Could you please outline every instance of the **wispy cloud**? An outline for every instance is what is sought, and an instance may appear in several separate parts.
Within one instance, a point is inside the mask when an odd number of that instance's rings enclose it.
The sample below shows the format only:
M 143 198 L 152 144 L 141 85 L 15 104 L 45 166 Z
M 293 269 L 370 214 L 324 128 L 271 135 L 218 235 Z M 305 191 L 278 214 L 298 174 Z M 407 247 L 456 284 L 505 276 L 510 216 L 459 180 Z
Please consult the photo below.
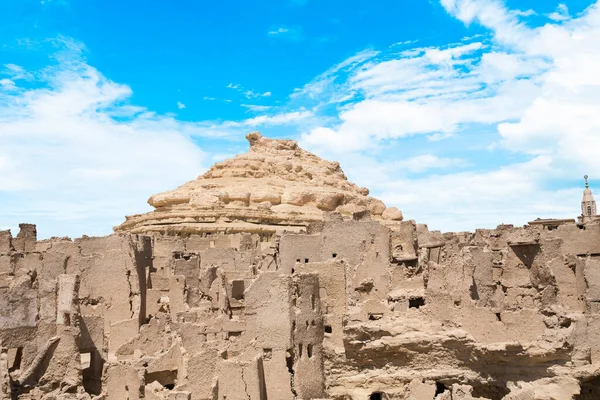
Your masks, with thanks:
M 33 75 L 22 67 L 14 64 L 5 64 L 4 69 L 1 73 L 10 77 L 13 81 L 20 80 L 33 80 Z
M 13 80 L 4 78 L 5 79 L 0 79 L 0 87 L 7 90 L 12 90 L 16 89 L 15 83 Z
M 273 36 L 287 33 L 290 31 L 289 28 L 281 26 L 275 29 L 268 31 L 268 35 L 272 35 Z
M 205 166 L 206 154 L 193 143 L 187 132 L 196 131 L 199 126 L 177 122 L 171 118 L 158 115 L 140 107 L 132 107 L 126 103 L 132 93 L 129 87 L 111 81 L 73 54 L 70 64 L 58 64 L 42 70 L 43 81 L 37 82 L 41 88 L 29 88 L 18 86 L 15 92 L 0 91 L 0 170 L 0 197 L 1 221 L 6 228 L 27 220 L 38 223 L 41 236 L 76 234 L 105 234 L 110 232 L 111 224 L 118 224 L 126 213 L 146 210 L 138 198 L 178 185 L 181 179 L 193 179 Z
M 415 173 L 420 173 L 434 169 L 443 169 L 450 168 L 454 169 L 467 166 L 468 164 L 465 160 L 458 158 L 444 158 L 429 154 L 425 154 L 409 158 L 392 163 L 391 165 L 395 168 L 403 169 Z
M 251 111 L 256 112 L 262 112 L 267 111 L 272 108 L 272 106 L 262 105 L 242 104 L 240 105 Z
M 348 162 L 347 174 L 405 211 L 405 215 L 430 222 L 440 229 L 470 229 L 502 222 L 522 223 L 539 216 L 553 217 L 570 216 L 577 212 L 579 189 L 556 190 L 552 186 L 600 168 L 600 161 L 593 150 L 600 146 L 599 95 L 600 71 L 600 6 L 594 5 L 574 19 L 564 5 L 559 6 L 554 23 L 532 28 L 519 20 L 535 13 L 507 9 L 500 0 L 439 0 L 450 15 L 468 24 L 480 24 L 489 33 L 468 38 L 458 43 L 431 47 L 414 47 L 401 51 L 394 47 L 382 52 L 366 50 L 329 69 L 292 95 L 292 104 L 312 104 L 316 119 L 327 116 L 320 124 L 304 130 L 300 141 L 318 154 Z M 442 156 L 410 156 L 398 162 L 399 154 L 390 155 L 390 149 L 403 151 L 403 143 L 414 143 L 443 152 Z M 443 214 L 447 206 L 460 215 L 461 223 L 451 221 Z M 427 177 L 417 179 L 402 175 L 402 171 L 423 173 Z M 497 192 L 499 186 L 505 194 L 502 199 L 487 194 Z M 476 213 L 471 211 L 475 205 L 472 199 L 480 199 Z M 376 183 L 370 178 L 378 175 Z
M 274 38 L 279 38 L 292 41 L 299 41 L 304 38 L 303 33 L 303 29 L 298 26 L 277 25 L 272 27 L 267 31 L 267 35 Z
M 177 108 L 181 110 L 182 109 L 186 108 L 186 105 L 179 101 L 177 103 Z
M 236 84 L 230 83 L 225 87 L 231 89 L 232 89 L 240 93 L 244 96 L 249 99 L 254 98 L 265 97 L 269 97 L 273 94 L 269 91 L 263 92 L 258 92 L 253 89 L 249 89 L 243 88 L 245 87 L 240 84 Z
M 31 74 L 19 65 L 11 64 L 2 70 L 8 76 L 0 81 L 0 229 L 15 228 L 19 222 L 37 222 L 41 238 L 55 235 L 108 234 L 112 226 L 122 222 L 124 215 L 148 211 L 142 200 L 154 193 L 170 189 L 198 176 L 212 161 L 195 143 L 193 138 L 202 137 L 218 140 L 233 138 L 240 141 L 248 130 L 292 123 L 308 116 L 306 112 L 297 112 L 257 116 L 246 120 L 218 122 L 207 121 L 183 122 L 170 115 L 163 115 L 130 103 L 132 94 L 131 87 L 109 80 L 99 71 L 87 63 L 74 42 L 57 50 L 70 53 L 68 57 L 52 57 L 57 62 Z M 178 109 L 183 109 L 184 103 L 177 102 Z

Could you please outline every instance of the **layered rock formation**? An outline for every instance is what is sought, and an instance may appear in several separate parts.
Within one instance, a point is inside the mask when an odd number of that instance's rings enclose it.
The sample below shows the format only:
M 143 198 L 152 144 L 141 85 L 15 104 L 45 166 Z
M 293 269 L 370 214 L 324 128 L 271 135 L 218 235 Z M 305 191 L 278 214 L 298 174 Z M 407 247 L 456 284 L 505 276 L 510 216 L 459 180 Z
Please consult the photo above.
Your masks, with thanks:
M 216 232 L 253 232 L 274 233 L 278 228 L 290 231 L 304 231 L 308 224 L 324 220 L 324 213 L 337 212 L 350 217 L 354 214 L 368 211 L 375 218 L 391 221 L 402 220 L 402 214 L 395 208 L 387 210 L 383 202 L 368 196 L 369 190 L 349 183 L 338 162 L 328 162 L 300 148 L 294 140 L 275 140 L 262 137 L 257 131 L 246 136 L 250 144 L 250 152 L 214 165 L 202 176 L 172 191 L 153 195 L 147 202 L 157 210 L 146 214 L 132 216 L 114 230 L 138 233 L 156 232 L 187 233 Z
M 0 399 L 77 400 L 282 400 L 305 399 L 366 400 L 587 400 L 600 399 L 600 225 L 597 220 L 578 225 L 567 220 L 517 228 L 509 225 L 468 233 L 439 233 L 413 221 L 402 221 L 399 211 L 389 209 L 346 180 L 337 164 L 326 162 L 298 148 L 294 142 L 269 140 L 251 133 L 251 152 L 214 167 L 200 178 L 172 192 L 151 197 L 157 211 L 129 218 L 116 235 L 98 238 L 36 240 L 35 226 L 23 224 L 17 237 L 0 231 Z

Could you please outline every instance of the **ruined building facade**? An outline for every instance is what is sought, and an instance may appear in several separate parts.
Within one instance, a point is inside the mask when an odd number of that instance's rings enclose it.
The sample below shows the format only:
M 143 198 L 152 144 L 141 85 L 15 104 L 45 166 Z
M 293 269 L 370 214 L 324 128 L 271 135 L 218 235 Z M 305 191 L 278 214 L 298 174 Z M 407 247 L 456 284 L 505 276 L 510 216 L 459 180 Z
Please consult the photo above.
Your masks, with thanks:
M 213 166 L 205 175 L 173 191 L 151 197 L 155 212 L 129 217 L 111 236 L 37 240 L 35 226 L 23 224 L 15 238 L 8 231 L 0 232 L 0 399 L 98 399 L 241 400 L 344 399 L 351 400 L 572 399 L 600 399 L 600 222 L 595 218 L 582 219 L 581 223 L 535 223 L 521 228 L 505 225 L 472 233 L 439 233 L 413 221 L 404 221 L 401 212 L 369 196 L 368 190 L 349 183 L 337 163 L 329 163 L 299 148 L 295 142 L 272 140 L 250 134 L 251 152 Z

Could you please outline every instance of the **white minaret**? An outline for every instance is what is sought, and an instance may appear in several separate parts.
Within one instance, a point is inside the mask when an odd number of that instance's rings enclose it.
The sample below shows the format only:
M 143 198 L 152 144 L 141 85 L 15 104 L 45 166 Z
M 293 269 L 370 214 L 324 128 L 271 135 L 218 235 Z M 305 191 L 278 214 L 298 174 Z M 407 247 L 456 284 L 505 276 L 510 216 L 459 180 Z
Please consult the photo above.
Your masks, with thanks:
M 593 196 L 591 189 L 589 189 L 588 178 L 587 174 L 584 176 L 585 182 L 585 188 L 583 194 L 583 198 L 581 204 L 583 221 L 589 221 L 593 217 L 597 215 L 596 208 L 596 203 Z

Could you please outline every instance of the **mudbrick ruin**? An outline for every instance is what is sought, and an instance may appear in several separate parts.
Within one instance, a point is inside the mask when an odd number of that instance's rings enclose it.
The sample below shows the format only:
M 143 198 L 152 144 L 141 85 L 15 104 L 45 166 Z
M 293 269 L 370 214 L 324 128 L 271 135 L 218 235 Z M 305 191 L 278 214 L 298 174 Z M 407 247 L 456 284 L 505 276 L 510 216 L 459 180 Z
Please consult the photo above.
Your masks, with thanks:
M 250 152 L 217 164 L 199 178 L 170 192 L 153 195 L 149 201 L 156 211 L 129 217 L 110 236 L 36 240 L 36 226 L 23 223 L 15 238 L 8 230 L 0 233 L 0 399 L 233 400 L 351 399 L 355 400 L 600 399 L 600 220 L 591 191 L 586 184 L 579 221 L 538 219 L 523 227 L 504 225 L 471 233 L 439 233 L 413 221 L 404 221 L 401 211 L 387 206 L 347 180 L 338 163 L 325 161 L 298 147 L 295 141 L 269 139 L 250 133 Z

